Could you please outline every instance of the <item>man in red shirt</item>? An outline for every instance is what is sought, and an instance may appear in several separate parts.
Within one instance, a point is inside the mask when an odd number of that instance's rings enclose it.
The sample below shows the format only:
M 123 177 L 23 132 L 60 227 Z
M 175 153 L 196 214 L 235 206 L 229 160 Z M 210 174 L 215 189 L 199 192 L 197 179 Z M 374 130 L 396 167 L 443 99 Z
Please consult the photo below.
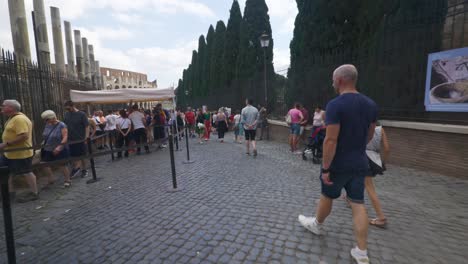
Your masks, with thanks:
M 190 136 L 191 137 L 195 137 L 194 131 L 195 125 L 195 115 L 191 108 L 192 107 L 187 107 L 187 110 L 185 114 L 186 124 L 187 124 Z

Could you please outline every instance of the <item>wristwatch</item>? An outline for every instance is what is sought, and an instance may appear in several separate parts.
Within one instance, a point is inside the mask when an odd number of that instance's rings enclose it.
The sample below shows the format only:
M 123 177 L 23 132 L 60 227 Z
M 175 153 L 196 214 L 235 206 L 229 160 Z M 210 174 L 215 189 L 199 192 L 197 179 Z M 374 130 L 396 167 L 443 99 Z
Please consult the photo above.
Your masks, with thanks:
M 322 174 L 326 174 L 330 173 L 330 169 L 328 168 L 329 169 L 322 168 L 321 170 Z

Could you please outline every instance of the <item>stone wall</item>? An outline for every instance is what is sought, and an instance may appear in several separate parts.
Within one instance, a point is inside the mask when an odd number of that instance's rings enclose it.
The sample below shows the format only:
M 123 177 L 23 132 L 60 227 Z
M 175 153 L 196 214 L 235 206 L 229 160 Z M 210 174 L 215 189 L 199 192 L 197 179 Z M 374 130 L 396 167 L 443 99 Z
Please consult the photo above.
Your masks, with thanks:
M 443 175 L 468 179 L 468 127 L 464 126 L 452 126 L 433 124 L 427 124 L 406 122 L 382 121 L 389 140 L 391 150 L 389 163 L 393 165 L 417 169 L 419 170 L 439 173 Z M 275 121 L 269 121 L 270 125 L 270 139 L 275 141 L 287 143 L 289 133 L 289 129 L 285 122 Z M 310 135 L 310 130 L 305 134 Z
M 390 163 L 396 165 L 435 172 L 445 175 L 468 179 L 468 134 L 459 134 L 440 132 L 416 130 L 401 128 L 385 127 L 391 148 Z

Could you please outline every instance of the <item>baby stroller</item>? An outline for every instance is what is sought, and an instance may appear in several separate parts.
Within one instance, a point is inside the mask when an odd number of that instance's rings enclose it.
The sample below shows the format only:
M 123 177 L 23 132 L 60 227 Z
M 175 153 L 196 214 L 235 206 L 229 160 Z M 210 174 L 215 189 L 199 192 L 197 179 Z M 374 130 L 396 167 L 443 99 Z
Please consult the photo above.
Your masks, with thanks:
M 322 159 L 323 149 L 323 143 L 325 138 L 326 132 L 326 128 L 327 127 L 324 126 L 317 128 L 313 131 L 312 130 L 312 134 L 308 139 L 308 143 L 305 148 L 303 152 L 303 160 L 307 160 L 311 158 L 314 164 L 318 164 L 321 163 Z

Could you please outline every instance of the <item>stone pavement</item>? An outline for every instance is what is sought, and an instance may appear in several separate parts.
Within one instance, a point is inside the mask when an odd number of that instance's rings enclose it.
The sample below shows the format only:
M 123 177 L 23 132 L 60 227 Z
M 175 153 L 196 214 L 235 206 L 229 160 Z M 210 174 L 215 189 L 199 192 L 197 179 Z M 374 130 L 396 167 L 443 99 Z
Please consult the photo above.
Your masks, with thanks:
M 272 142 L 260 142 L 258 158 L 246 156 L 243 145 L 212 142 L 205 145 L 195 145 L 193 139 L 192 154 L 195 164 L 182 165 L 186 152 L 176 152 L 177 176 L 184 190 L 173 193 L 166 192 L 171 183 L 169 152 L 164 150 L 111 163 L 108 157 L 99 158 L 97 172 L 102 181 L 88 186 L 83 179 L 74 181 L 72 188 L 65 190 L 59 187 L 41 193 L 41 200 L 25 204 L 14 204 L 14 218 L 18 263 L 352 263 L 348 252 L 354 244 L 351 211 L 342 200 L 336 201 L 332 214 L 326 222 L 326 235 L 317 237 L 302 228 L 296 219 L 299 214 L 313 215 L 320 192 L 318 175 L 319 167 L 290 154 L 286 145 Z M 369 238 L 370 263 L 465 263 L 468 256 L 468 181 L 419 171 L 390 166 L 388 172 L 376 180 L 377 189 L 390 223 L 387 231 L 371 227 Z M 6 262 L 3 226 L 1 218 L 0 263 Z

